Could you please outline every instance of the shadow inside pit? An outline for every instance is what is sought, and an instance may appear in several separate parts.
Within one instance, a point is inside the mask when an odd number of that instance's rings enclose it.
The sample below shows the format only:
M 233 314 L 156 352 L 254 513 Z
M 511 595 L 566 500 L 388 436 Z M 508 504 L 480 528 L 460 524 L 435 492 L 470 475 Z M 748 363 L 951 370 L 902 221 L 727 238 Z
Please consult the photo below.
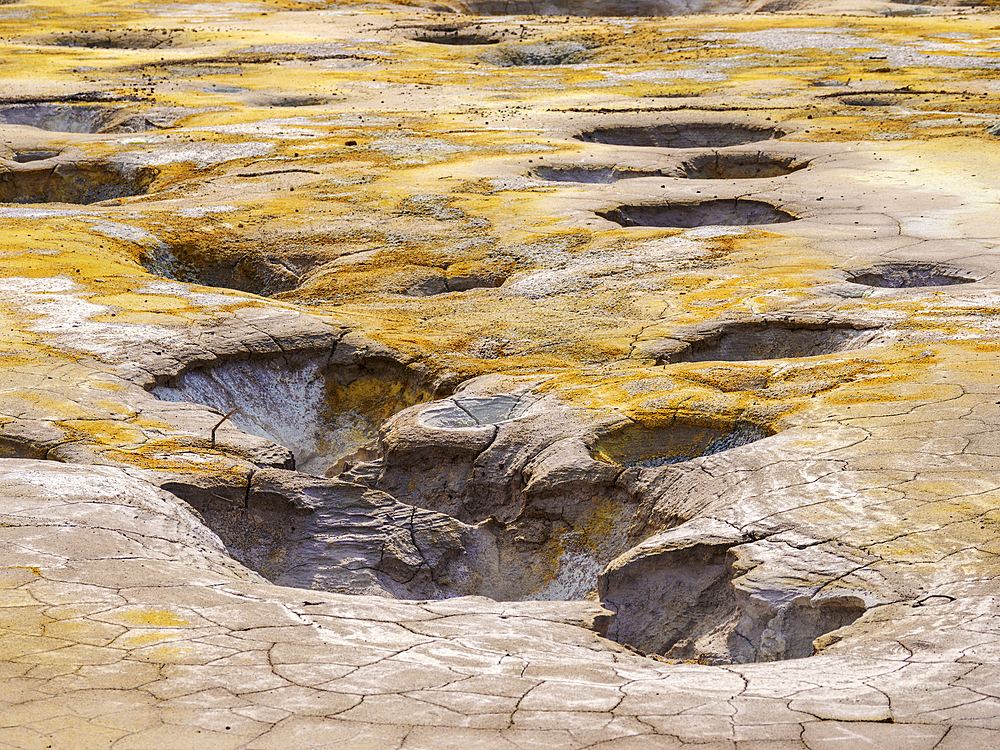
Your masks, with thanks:
M 24 150 L 16 152 L 12 160 L 17 163 L 27 163 L 45 160 L 53 158 L 59 155 L 60 151 L 43 150 L 39 149 L 37 150 Z
M 302 271 L 282 258 L 268 255 L 254 247 L 245 247 L 241 253 L 224 247 L 210 248 L 198 243 L 181 242 L 152 249 L 141 260 L 142 266 L 151 274 L 175 281 L 234 290 L 265 296 L 271 296 L 293 290 L 300 284 Z
M 424 33 L 411 37 L 412 41 L 425 43 L 455 46 L 472 46 L 493 45 L 500 42 L 501 38 L 497 35 L 459 27 L 437 27 L 425 29 Z
M 633 423 L 612 431 L 590 446 L 591 455 L 597 460 L 625 467 L 655 468 L 683 462 L 699 457 L 711 455 L 758 441 L 769 436 L 761 427 L 745 422 L 738 422 L 730 426 L 719 427 L 689 423 L 675 423 L 667 427 L 650 427 Z
M 932 263 L 912 263 L 899 262 L 881 264 L 868 269 L 859 269 L 851 273 L 847 280 L 852 283 L 878 288 L 912 288 L 946 286 L 973 283 L 979 280 L 958 270 Z
M 149 129 L 150 125 L 142 116 L 121 107 L 106 105 L 57 102 L 34 102 L 0 105 L 0 124 L 28 126 L 47 131 L 88 134 L 112 132 L 141 132 Z
M 506 279 L 501 275 L 491 276 L 471 274 L 466 276 L 435 276 L 409 288 L 405 291 L 406 296 L 421 297 L 426 297 L 455 292 L 462 292 L 482 288 L 488 289 L 501 287 Z
M 152 167 L 131 168 L 107 163 L 61 163 L 50 166 L 37 166 L 0 172 L 0 203 L 28 204 L 53 202 L 76 204 L 90 204 L 114 199 L 145 194 L 160 172 Z M 48 159 L 51 152 L 20 152 L 18 160 L 24 163 L 35 163 Z
M 767 225 L 795 221 L 798 217 L 771 204 L 759 200 L 715 199 L 711 200 L 655 205 L 623 205 L 606 212 L 597 212 L 601 217 L 625 227 L 639 226 L 673 228 L 689 228 L 714 225 L 733 226 Z
M 409 376 L 405 366 L 389 358 L 372 356 L 361 359 L 345 355 L 342 361 L 328 352 L 295 354 L 248 360 L 236 360 L 190 370 L 151 391 L 160 400 L 190 402 L 209 406 L 223 414 L 236 410 L 228 420 L 241 430 L 281 445 L 293 453 L 297 470 L 315 476 L 338 473 L 344 459 L 364 458 L 377 436 L 379 425 L 388 417 L 406 407 L 431 399 L 433 395 L 416 379 Z
M 669 351 L 652 353 L 658 364 L 685 362 L 731 361 L 746 361 L 819 356 L 854 350 L 878 344 L 881 328 L 855 328 L 852 324 L 830 322 L 821 324 L 784 320 L 729 323 L 689 341 L 686 346 Z
M 574 137 L 581 141 L 611 145 L 670 148 L 677 149 L 729 147 L 783 137 L 787 133 L 779 128 L 728 123 L 679 123 L 654 126 L 631 126 L 595 128 L 581 133 Z
M 747 154 L 718 152 L 693 157 L 685 161 L 682 166 L 683 177 L 691 179 L 747 179 L 780 177 L 805 168 L 809 165 L 809 161 L 793 157 L 759 153 Z
M 99 49 L 154 49 L 172 46 L 175 35 L 166 29 L 130 30 L 99 30 L 95 29 L 56 34 L 45 41 L 57 46 Z
M 554 66 L 581 62 L 586 58 L 587 49 L 584 45 L 577 42 L 564 41 L 562 42 L 539 42 L 533 43 L 511 44 L 490 52 L 481 55 L 482 60 L 503 67 L 532 66 Z
M 651 545 L 624 565 L 612 566 L 601 575 L 599 590 L 603 604 L 617 613 L 607 637 L 646 653 L 709 664 L 754 663 L 806 658 L 841 639 L 836 631 L 852 624 L 867 612 L 864 602 L 856 596 L 798 596 L 790 601 L 770 600 L 763 591 L 756 596 L 736 585 L 743 571 L 738 565 L 737 543 L 708 539 L 701 543 Z
M 661 171 L 648 171 L 625 169 L 614 167 L 554 167 L 542 166 L 535 169 L 528 175 L 534 178 L 549 181 L 595 184 L 609 184 L 625 179 L 661 176 Z
M 738 153 L 713 152 L 689 158 L 682 163 L 679 168 L 670 170 L 642 170 L 607 166 L 603 167 L 565 166 L 540 166 L 531 171 L 528 176 L 537 179 L 554 182 L 568 182 L 590 184 L 608 184 L 627 179 L 651 177 L 677 177 L 689 179 L 733 180 L 777 177 L 786 175 L 808 167 L 810 161 L 791 156 L 771 155 L 758 152 L 750 154 Z

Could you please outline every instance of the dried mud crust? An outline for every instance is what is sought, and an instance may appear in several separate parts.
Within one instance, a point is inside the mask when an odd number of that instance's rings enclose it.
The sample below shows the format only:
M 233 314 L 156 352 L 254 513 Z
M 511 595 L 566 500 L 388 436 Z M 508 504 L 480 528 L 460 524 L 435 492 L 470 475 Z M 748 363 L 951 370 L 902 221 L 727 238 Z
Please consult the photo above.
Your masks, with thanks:
M 994 41 L 984 19 L 870 20 L 684 18 L 678 21 L 523 19 L 525 42 L 470 50 L 370 38 L 390 17 L 431 19 L 410 11 L 252 9 L 239 5 L 153 8 L 206 21 L 178 21 L 205 54 L 187 62 L 167 50 L 124 54 L 56 47 L 5 56 L 5 75 L 48 64 L 23 90 L 87 79 L 205 108 L 182 129 L 136 138 L 4 127 L 3 154 L 64 150 L 164 167 L 167 191 L 120 206 L 2 207 L 5 222 L 0 452 L 38 460 L 3 461 L 0 586 L 4 689 L 0 744 L 195 748 L 350 745 L 420 750 L 449 747 L 668 748 L 698 744 L 806 749 L 847 744 L 944 750 L 995 746 L 997 522 L 996 294 L 987 280 L 999 234 L 991 213 L 999 155 L 982 122 L 999 116 L 988 97 L 870 115 L 817 95 L 810 83 L 834 75 L 845 91 L 874 74 L 894 81 L 941 78 L 941 88 L 986 87 Z M 676 195 L 760 198 L 809 218 L 795 225 L 677 226 L 626 232 L 595 218 L 594 209 L 662 202 L 664 178 L 568 188 L 525 180 L 526 165 L 580 158 L 612 171 L 691 167 Z M 675 105 L 704 108 L 676 118 L 773 118 L 802 142 L 760 145 L 761 153 L 802 151 L 818 168 L 769 185 L 749 155 L 759 146 L 619 146 L 566 140 L 599 116 L 660 125 Z M 983 284 L 895 295 L 844 281 L 849 269 L 899 257 L 962 260 Z M 486 66 L 480 54 L 578 38 L 586 55 L 547 65 Z M 199 286 L 212 281 L 265 293 L 300 288 L 300 247 L 321 250 L 328 265 L 312 284 L 314 307 Z M 40 34 L 90 20 L 49 7 L 18 24 Z M 262 112 L 285 97 L 317 107 L 309 112 Z M 142 7 L 98 7 L 134 27 Z M 188 263 L 191 285 L 161 278 Z M 551 45 L 527 50 L 544 61 Z
M 715 200 L 675 202 L 660 205 L 654 204 L 623 205 L 605 212 L 597 212 L 601 217 L 625 227 L 645 227 L 688 228 L 717 225 L 724 226 L 748 226 L 778 224 L 797 220 L 797 216 L 769 203 L 760 200 L 714 199 Z

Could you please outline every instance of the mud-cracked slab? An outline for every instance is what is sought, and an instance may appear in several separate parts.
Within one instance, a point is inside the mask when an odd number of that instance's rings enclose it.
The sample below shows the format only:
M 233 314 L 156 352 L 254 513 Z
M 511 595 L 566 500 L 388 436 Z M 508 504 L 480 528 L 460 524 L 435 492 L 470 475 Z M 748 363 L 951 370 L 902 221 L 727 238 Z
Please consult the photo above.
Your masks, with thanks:
M 62 7 L 21 0 L 0 5 L 3 81 L 0 146 L 0 746 L 14 748 L 683 748 L 814 750 L 852 745 L 941 750 L 992 747 L 1000 741 L 997 585 L 1000 523 L 1000 330 L 995 177 L 1000 167 L 994 10 L 962 3 L 680 2 L 465 2 L 384 6 L 266 1 L 148 6 L 75 0 Z

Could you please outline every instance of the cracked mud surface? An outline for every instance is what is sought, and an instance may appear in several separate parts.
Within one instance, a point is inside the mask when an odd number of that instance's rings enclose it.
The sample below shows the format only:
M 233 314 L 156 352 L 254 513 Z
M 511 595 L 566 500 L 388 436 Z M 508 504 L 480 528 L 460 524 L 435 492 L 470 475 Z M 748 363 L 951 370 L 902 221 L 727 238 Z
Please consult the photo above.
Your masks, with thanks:
M 701 2 L 579 3 L 566 18 L 564 4 L 453 0 L 432 8 L 270 1 L 151 5 L 0 1 L 4 95 L 0 110 L 0 698 L 1 748 L 672 748 L 799 750 L 870 746 L 941 750 L 994 747 L 999 739 L 1000 409 L 996 175 L 1000 170 L 994 12 L 954 4 Z M 739 15 L 638 18 L 712 10 Z

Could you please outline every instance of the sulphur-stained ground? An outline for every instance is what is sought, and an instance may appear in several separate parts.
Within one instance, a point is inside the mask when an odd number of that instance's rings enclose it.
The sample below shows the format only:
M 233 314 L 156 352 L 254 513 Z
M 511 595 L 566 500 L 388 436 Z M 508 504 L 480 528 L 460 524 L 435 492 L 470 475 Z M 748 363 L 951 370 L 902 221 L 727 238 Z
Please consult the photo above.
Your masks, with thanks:
M 1000 744 L 1000 260 L 1000 15 L 984 5 L 679 0 L 382 4 L 283 1 L 150 3 L 0 0 L 0 747 L 29 749 L 614 748 L 977 750 Z

